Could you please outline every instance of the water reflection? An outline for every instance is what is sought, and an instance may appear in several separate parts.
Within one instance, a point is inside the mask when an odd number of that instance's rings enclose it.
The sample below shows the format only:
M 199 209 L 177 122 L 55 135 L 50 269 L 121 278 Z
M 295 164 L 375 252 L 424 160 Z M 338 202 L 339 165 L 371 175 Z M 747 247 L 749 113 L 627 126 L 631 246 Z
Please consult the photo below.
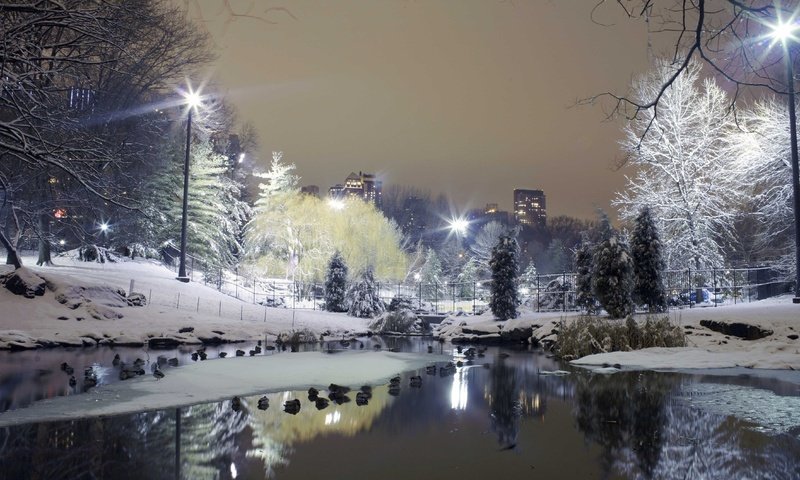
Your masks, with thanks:
M 374 385 L 368 404 L 360 407 L 355 401 L 318 410 L 303 390 L 269 393 L 270 408 L 256 409 L 260 396 L 242 397 L 239 411 L 233 411 L 230 400 L 169 410 L 79 421 L 24 425 L 0 429 L 0 478 L 26 479 L 31 478 L 187 478 L 321 478 L 323 472 L 332 478 L 478 478 L 488 476 L 512 478 L 607 478 L 660 479 L 739 478 L 800 479 L 800 442 L 794 418 L 800 405 L 796 387 L 760 379 L 705 377 L 660 373 L 628 373 L 605 376 L 578 371 L 563 377 L 538 375 L 538 370 L 553 370 L 566 367 L 536 352 L 504 350 L 511 356 L 499 356 L 499 349 L 491 349 L 473 365 L 457 367 L 453 376 L 427 375 L 425 370 L 403 373 L 399 396 L 390 396 L 387 385 Z M 426 352 L 428 342 L 387 340 L 413 351 Z M 302 407 L 296 416 L 282 412 L 282 404 L 300 398 Z M 24 378 L 0 377 L 0 384 L 26 389 Z M 410 388 L 410 376 L 422 375 L 422 388 Z

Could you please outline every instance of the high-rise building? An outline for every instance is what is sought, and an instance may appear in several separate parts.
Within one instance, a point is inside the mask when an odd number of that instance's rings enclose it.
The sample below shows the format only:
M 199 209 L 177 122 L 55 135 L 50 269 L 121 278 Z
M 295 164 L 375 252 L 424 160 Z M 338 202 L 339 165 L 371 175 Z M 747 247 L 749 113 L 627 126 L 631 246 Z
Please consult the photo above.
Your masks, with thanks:
M 360 198 L 365 201 L 373 203 L 376 207 L 380 208 L 382 201 L 382 182 L 376 179 L 374 174 L 370 174 L 359 172 L 358 174 L 352 173 L 345 179 L 345 183 L 335 185 L 329 188 L 329 196 L 333 198 L 355 197 Z
M 546 226 L 546 198 L 543 190 L 518 189 L 513 190 L 514 218 L 518 225 L 536 227 L 542 227 Z

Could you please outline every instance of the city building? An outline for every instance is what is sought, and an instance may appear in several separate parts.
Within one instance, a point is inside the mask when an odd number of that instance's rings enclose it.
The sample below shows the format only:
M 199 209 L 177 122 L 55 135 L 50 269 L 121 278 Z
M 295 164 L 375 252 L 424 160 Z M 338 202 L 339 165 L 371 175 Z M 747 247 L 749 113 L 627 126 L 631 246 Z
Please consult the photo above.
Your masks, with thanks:
M 510 212 L 499 210 L 497 203 L 487 203 L 484 209 L 472 209 L 467 211 L 466 218 L 474 228 L 478 228 L 483 225 L 492 221 L 496 221 L 504 225 L 509 225 Z
M 319 187 L 315 185 L 309 185 L 301 187 L 301 193 L 319 198 Z
M 376 207 L 380 208 L 382 201 L 382 182 L 376 179 L 374 174 L 368 174 L 360 171 L 358 174 L 352 173 L 346 178 L 344 184 L 337 184 L 329 188 L 329 196 L 332 198 L 339 198 L 352 197 L 359 198 L 365 201 L 373 203 Z
M 513 193 L 514 219 L 519 226 L 542 227 L 546 226 L 546 198 L 543 190 L 515 189 Z

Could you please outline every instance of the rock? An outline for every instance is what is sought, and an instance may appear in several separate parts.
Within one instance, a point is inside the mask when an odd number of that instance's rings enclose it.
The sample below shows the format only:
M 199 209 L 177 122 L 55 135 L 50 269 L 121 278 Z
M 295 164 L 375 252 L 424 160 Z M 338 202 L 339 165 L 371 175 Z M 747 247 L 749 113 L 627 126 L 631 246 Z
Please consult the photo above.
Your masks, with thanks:
M 46 281 L 25 267 L 22 267 L 14 271 L 0 277 L 0 282 L 12 293 L 30 298 L 43 295 L 46 287 Z
M 136 306 L 138 307 L 147 305 L 147 300 L 146 296 L 142 293 L 135 292 L 131 292 L 126 298 L 126 303 L 127 301 L 128 306 Z
M 791 334 L 786 337 L 792 340 L 797 340 L 799 338 L 797 334 Z
M 190 333 L 194 331 L 194 327 L 183 327 L 178 330 L 178 333 Z
M 155 349 L 172 349 L 177 347 L 180 343 L 177 339 L 169 337 L 155 337 L 148 340 L 148 347 Z
M 707 320 L 701 320 L 700 325 L 713 331 L 747 340 L 757 340 L 771 335 L 775 332 L 771 330 L 752 325 L 737 322 L 729 323 Z
M 56 318 L 59 320 L 67 320 L 70 318 L 65 316 L 64 316 L 60 316 Z

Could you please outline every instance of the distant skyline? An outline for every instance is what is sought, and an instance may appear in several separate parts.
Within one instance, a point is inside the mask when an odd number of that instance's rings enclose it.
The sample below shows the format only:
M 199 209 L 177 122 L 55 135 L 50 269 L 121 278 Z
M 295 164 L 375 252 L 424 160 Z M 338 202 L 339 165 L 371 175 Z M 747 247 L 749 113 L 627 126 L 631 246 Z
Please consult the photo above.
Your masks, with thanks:
M 239 112 L 240 119 L 253 124 L 260 137 L 260 165 L 268 164 L 271 150 L 283 150 L 285 161 L 295 163 L 303 185 L 319 185 L 321 195 L 353 171 L 375 172 L 385 185 L 410 185 L 447 195 L 461 211 L 494 203 L 511 212 L 514 188 L 542 189 L 548 197 L 548 216 L 563 214 L 590 219 L 598 206 L 608 210 L 613 194 L 624 186 L 624 173 L 611 169 L 619 157 L 620 122 L 607 122 L 600 107 L 574 107 L 575 100 L 606 91 L 624 92 L 633 77 L 647 69 L 647 36 L 644 23 L 626 21 L 612 2 L 599 13 L 598 21 L 617 24 L 603 27 L 589 18 L 594 3 L 577 0 L 554 1 L 452 0 L 319 1 L 263 2 L 259 0 L 183 0 L 193 17 L 202 20 L 218 48 L 219 57 L 212 74 Z

